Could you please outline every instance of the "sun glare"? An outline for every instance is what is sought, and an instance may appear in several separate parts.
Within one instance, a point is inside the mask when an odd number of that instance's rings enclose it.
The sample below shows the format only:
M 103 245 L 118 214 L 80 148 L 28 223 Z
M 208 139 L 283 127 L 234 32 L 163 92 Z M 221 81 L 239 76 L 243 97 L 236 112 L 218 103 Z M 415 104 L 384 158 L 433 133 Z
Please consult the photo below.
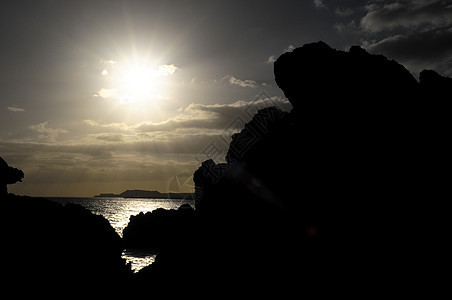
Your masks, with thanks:
M 150 100 L 158 96 L 164 92 L 163 89 L 164 85 L 161 79 L 158 75 L 156 68 L 146 63 L 135 63 L 131 64 L 119 65 L 115 73 L 116 88 L 121 96 L 123 102 L 135 102 L 146 100 Z
M 153 91 L 159 86 L 157 85 L 158 77 L 156 71 L 146 66 L 132 66 L 134 67 L 126 68 L 118 74 L 118 79 L 124 90 L 129 94 L 137 96 L 144 96 Z
M 109 60 L 104 62 L 106 67 L 100 74 L 108 79 L 112 88 L 104 88 L 97 93 L 98 96 L 103 97 L 106 95 L 105 91 L 109 91 L 108 96 L 119 99 L 120 103 L 124 104 L 131 103 L 140 106 L 160 98 L 164 98 L 166 88 L 168 85 L 168 76 L 173 75 L 179 68 L 172 64 L 157 65 L 145 60 L 134 59 L 130 61 L 126 60 L 120 61 Z

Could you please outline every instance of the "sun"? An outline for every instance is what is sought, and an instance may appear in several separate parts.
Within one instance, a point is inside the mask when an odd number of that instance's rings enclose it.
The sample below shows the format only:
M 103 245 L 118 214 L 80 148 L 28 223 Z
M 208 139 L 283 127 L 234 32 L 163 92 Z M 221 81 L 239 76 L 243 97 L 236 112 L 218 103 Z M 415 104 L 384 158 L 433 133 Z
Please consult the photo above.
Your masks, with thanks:
M 157 68 L 145 62 L 137 62 L 130 64 L 130 63 L 118 66 L 115 74 L 116 88 L 122 96 L 130 101 L 136 101 L 146 99 L 151 99 L 164 92 L 164 85 L 160 76 L 158 76 Z
M 172 64 L 156 64 L 149 60 L 139 59 L 135 58 L 133 59 L 124 59 L 120 61 L 110 60 L 105 62 L 106 67 L 102 70 L 101 75 L 108 78 L 111 88 L 105 88 L 98 93 L 100 97 L 107 96 L 119 99 L 121 104 L 132 104 L 140 105 L 154 101 L 160 98 L 165 98 L 165 93 L 169 84 L 168 77 L 174 74 L 179 68 Z

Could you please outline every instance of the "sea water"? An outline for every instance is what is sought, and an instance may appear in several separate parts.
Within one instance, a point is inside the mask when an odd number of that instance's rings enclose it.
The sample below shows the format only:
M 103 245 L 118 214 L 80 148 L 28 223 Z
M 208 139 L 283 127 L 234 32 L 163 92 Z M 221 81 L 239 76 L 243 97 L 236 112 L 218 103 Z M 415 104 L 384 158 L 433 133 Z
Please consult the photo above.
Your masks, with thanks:
M 178 209 L 182 204 L 187 204 L 194 205 L 193 200 L 179 199 L 161 199 L 139 198 L 102 197 L 83 198 L 71 197 L 47 197 L 48 199 L 62 204 L 71 203 L 78 204 L 86 208 L 95 214 L 104 216 L 121 237 L 123 230 L 127 225 L 131 216 L 139 214 L 141 212 L 145 213 L 150 212 L 158 208 L 171 209 Z M 153 263 L 156 253 L 141 250 L 131 249 L 125 249 L 121 255 L 127 262 L 131 264 L 132 270 L 137 271 L 148 265 Z

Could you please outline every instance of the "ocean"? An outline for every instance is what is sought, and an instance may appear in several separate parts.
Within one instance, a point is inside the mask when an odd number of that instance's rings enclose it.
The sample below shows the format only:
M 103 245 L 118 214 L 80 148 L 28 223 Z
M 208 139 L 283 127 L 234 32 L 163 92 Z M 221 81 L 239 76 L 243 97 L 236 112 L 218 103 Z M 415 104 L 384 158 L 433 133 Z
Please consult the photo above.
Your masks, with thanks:
M 118 233 L 122 238 L 122 231 L 128 224 L 130 216 L 136 215 L 142 212 L 144 213 L 152 211 L 158 208 L 171 209 L 176 209 L 183 204 L 195 205 L 193 200 L 175 199 L 161 199 L 139 198 L 100 197 L 81 198 L 77 197 L 45 197 L 48 199 L 62 204 L 71 203 L 78 204 L 86 208 L 95 214 L 104 216 Z M 125 249 L 121 256 L 129 263 L 131 263 L 132 270 L 136 272 L 144 267 L 153 263 L 156 256 L 156 253 L 133 249 Z

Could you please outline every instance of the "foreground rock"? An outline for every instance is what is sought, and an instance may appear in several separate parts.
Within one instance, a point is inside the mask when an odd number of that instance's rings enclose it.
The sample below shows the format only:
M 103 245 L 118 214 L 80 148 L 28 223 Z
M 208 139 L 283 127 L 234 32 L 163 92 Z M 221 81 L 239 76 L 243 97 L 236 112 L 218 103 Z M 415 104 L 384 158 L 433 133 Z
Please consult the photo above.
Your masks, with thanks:
M 200 219 L 200 225 L 190 245 L 182 244 L 161 253 L 152 266 L 140 274 L 142 280 L 152 282 L 161 287 L 177 273 L 184 279 L 185 286 L 194 287 L 193 293 L 203 291 L 202 285 L 223 290 L 266 294 L 288 292 L 328 292 L 367 290 L 401 288 L 400 276 L 412 282 L 419 282 L 425 266 L 425 259 L 412 260 L 423 255 L 421 244 L 433 245 L 434 234 L 424 234 L 427 217 L 433 212 L 441 219 L 439 195 L 443 188 L 440 167 L 448 152 L 443 140 L 449 130 L 442 125 L 448 106 L 446 100 L 440 97 L 438 89 L 450 91 L 450 80 L 432 72 L 423 73 L 420 83 L 401 65 L 380 55 L 371 55 L 359 47 L 352 47 L 349 52 L 335 50 L 320 42 L 306 45 L 282 56 L 275 62 L 275 79 L 295 109 L 288 113 L 272 107 L 260 110 L 241 132 L 233 136 L 224 164 L 217 164 L 211 160 L 204 162 L 194 175 L 196 190 L 196 209 Z M 418 215 L 424 216 L 424 222 L 419 222 Z
M 123 245 L 119 236 L 104 217 L 92 213 L 79 205 L 71 204 L 62 205 L 45 199 L 10 195 L 2 197 L 2 209 L 3 215 L 1 219 L 2 237 L 2 256 L 3 260 L 1 264 L 2 273 L 6 286 L 15 287 L 20 286 L 27 287 L 27 292 L 50 295 L 62 290 L 73 292 L 89 293 L 100 292 L 107 294 L 117 291 L 127 279 L 130 273 L 130 269 L 121 258 Z
M 157 252 L 170 246 L 176 241 L 191 238 L 194 233 L 195 227 L 195 213 L 193 208 L 189 204 L 185 204 L 176 209 L 167 210 L 160 208 L 145 214 L 141 213 L 135 216 L 131 216 L 130 220 L 127 226 L 123 231 L 123 240 L 126 248 L 138 248 L 152 250 Z

